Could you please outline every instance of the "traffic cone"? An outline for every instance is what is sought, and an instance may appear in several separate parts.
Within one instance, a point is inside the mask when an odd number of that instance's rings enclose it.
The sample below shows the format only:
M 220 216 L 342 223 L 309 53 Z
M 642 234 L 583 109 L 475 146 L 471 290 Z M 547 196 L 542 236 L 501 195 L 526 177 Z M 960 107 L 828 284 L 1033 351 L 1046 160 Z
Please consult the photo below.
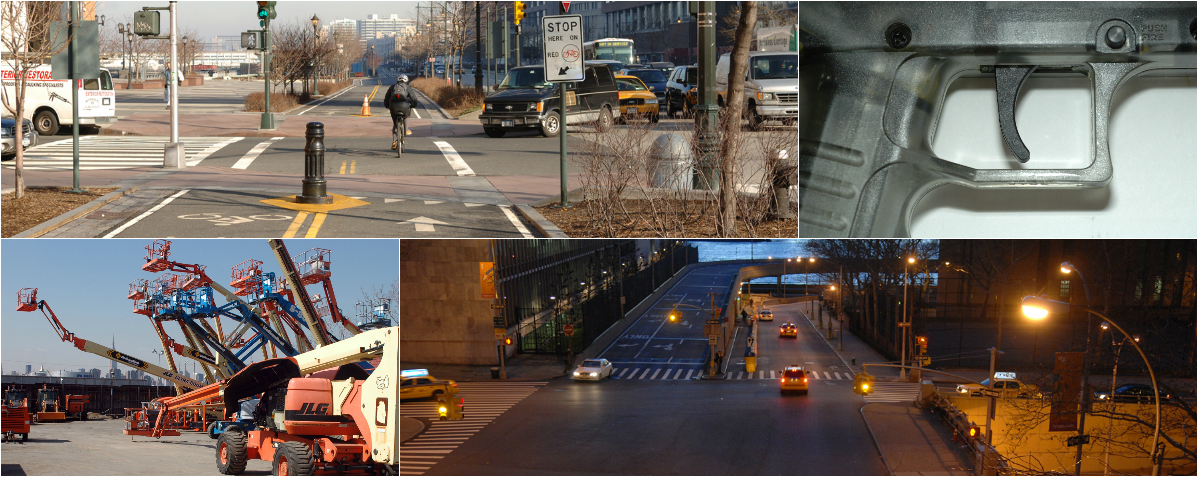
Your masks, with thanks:
M 371 116 L 369 103 L 368 99 L 368 95 L 364 94 L 364 99 L 361 110 L 360 115 L 363 116 Z

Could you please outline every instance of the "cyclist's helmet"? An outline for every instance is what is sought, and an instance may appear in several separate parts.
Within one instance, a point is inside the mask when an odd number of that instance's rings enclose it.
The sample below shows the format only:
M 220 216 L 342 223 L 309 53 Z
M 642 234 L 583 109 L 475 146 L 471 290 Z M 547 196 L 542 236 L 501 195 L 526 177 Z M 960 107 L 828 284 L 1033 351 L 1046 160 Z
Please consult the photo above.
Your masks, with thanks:
M 397 83 L 409 83 L 409 78 L 407 75 L 401 74 L 397 79 Z

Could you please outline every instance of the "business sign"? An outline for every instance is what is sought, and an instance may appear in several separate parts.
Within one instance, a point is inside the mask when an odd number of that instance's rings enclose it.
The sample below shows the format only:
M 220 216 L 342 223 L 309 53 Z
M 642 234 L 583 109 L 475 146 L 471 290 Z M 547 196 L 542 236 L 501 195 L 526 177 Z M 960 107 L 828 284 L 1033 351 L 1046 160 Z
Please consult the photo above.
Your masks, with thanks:
M 494 264 L 493 262 L 479 262 L 480 271 L 481 293 L 481 297 L 485 299 L 495 299 L 496 295 L 495 291 Z
M 582 16 L 578 15 L 543 16 L 542 22 L 545 75 L 546 82 L 569 82 L 582 81 L 584 77 L 584 72 Z

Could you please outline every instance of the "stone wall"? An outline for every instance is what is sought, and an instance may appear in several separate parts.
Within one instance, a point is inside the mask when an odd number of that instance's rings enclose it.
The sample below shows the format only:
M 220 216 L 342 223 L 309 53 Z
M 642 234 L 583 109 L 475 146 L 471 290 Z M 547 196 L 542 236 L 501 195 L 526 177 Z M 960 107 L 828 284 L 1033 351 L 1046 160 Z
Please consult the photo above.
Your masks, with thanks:
M 496 364 L 495 339 L 492 324 L 492 300 L 482 298 L 479 277 L 479 262 L 489 261 L 489 240 L 402 240 L 400 263 L 401 271 L 400 294 L 401 362 L 420 362 L 481 365 Z

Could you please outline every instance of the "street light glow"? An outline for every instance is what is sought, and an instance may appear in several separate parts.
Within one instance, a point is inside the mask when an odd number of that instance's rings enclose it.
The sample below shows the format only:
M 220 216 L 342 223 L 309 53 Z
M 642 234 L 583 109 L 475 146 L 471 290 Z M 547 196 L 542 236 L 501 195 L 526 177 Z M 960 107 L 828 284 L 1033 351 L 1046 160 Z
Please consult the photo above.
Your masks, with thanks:
M 1052 300 L 1046 298 L 1035 296 L 1025 296 L 1021 301 L 1023 313 L 1029 318 L 1035 320 L 1041 320 L 1051 313 L 1059 314 L 1069 312 L 1070 305 L 1066 303 Z
M 909 257 L 907 260 L 910 264 L 915 262 L 915 258 L 913 257 Z
M 1068 261 L 1065 261 L 1060 264 L 1060 271 L 1065 274 L 1070 274 L 1075 268 L 1072 263 Z
M 1024 314 L 1029 318 L 1033 320 L 1041 320 L 1047 317 L 1049 313 L 1048 311 L 1040 308 L 1026 305 L 1023 305 L 1022 308 Z

